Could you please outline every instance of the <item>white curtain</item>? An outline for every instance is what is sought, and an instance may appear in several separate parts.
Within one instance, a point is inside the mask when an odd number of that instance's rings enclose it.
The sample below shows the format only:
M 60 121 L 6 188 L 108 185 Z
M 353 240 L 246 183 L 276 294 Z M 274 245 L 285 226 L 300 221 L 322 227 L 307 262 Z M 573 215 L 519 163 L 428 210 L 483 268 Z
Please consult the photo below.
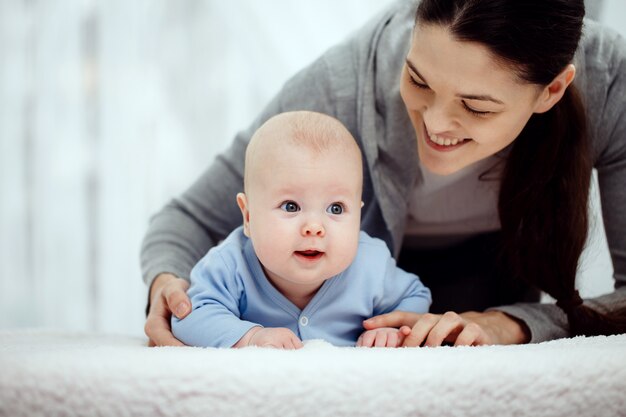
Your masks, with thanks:
M 146 289 L 140 278 L 138 252 L 150 216 L 170 198 L 183 191 L 219 152 L 227 146 L 236 131 L 245 127 L 287 78 L 384 8 L 391 0 L 207 0 L 171 1 L 163 0 L 109 1 L 81 0 L 0 1 L 0 328 L 45 327 L 72 330 L 143 334 Z M 587 268 L 605 268 L 608 261 L 603 248 L 592 258 L 601 260 Z M 607 291 L 596 286 L 590 291 Z

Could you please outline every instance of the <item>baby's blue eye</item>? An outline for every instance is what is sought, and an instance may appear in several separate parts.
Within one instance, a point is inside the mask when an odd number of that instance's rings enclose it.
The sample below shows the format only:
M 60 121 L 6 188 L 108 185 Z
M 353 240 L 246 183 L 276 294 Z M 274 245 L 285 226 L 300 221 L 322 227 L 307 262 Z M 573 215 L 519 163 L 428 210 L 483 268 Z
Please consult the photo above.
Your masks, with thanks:
M 331 214 L 338 215 L 343 213 L 344 209 L 342 205 L 338 203 L 333 203 L 327 208 L 327 212 Z
M 287 212 L 296 212 L 300 210 L 300 208 L 297 203 L 296 203 L 292 201 L 288 201 L 286 202 L 285 202 L 279 207 L 283 210 Z

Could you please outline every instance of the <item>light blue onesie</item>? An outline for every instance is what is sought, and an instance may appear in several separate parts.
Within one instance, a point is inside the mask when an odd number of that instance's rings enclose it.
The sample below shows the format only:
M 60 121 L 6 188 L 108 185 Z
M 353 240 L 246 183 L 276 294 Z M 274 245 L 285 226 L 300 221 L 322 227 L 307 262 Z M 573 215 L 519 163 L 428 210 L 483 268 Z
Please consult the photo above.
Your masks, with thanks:
M 301 310 L 280 293 L 266 278 L 250 241 L 239 227 L 232 232 L 223 243 L 213 248 L 196 264 L 191 273 L 191 285 L 188 292 L 192 305 L 192 311 L 184 320 L 172 319 L 172 329 L 175 336 L 187 345 L 209 347 L 231 347 L 249 330 L 254 326 L 290 328 L 301 340 L 314 339 L 323 339 L 337 346 L 353 346 L 363 330 L 362 321 L 376 315 L 396 310 L 426 313 L 431 303 L 431 291 L 422 284 L 417 276 L 399 269 L 384 242 L 361 232 L 357 254 L 351 265 L 343 272 L 325 281 L 306 307 Z

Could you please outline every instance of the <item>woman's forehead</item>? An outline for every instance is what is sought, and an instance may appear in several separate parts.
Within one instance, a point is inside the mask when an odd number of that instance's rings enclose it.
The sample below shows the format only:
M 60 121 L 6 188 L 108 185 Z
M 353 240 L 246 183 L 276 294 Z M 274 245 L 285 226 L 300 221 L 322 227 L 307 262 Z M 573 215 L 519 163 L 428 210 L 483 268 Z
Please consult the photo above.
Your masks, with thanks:
M 525 89 L 529 85 L 521 80 L 512 66 L 505 64 L 500 60 L 484 45 L 474 42 L 461 41 L 455 38 L 447 27 L 434 24 L 423 24 L 415 26 L 411 48 L 407 56 L 407 65 L 418 71 L 421 78 L 430 86 L 434 88 L 441 87 L 452 90 L 457 94 L 464 95 L 488 95 L 496 97 L 503 95 L 509 95 L 512 91 Z

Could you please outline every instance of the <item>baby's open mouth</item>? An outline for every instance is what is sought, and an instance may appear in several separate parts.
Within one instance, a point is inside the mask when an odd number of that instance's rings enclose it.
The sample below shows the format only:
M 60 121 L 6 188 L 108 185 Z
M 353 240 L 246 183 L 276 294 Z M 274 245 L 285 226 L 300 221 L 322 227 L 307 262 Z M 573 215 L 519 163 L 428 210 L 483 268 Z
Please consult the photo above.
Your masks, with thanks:
M 315 250 L 307 250 L 303 251 L 296 251 L 295 254 L 306 259 L 308 259 L 313 260 L 318 259 L 323 256 L 324 252 L 319 251 Z

